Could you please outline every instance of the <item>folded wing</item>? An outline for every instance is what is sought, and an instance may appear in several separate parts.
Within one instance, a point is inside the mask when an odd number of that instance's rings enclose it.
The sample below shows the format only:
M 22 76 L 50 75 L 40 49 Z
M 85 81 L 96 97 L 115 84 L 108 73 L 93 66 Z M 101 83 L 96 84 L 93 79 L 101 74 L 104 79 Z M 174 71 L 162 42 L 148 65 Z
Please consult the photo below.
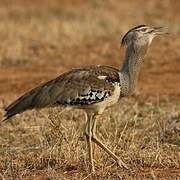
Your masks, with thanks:
M 5 120 L 15 115 L 15 114 L 24 112 L 26 110 L 36 108 L 41 108 L 49 106 L 59 105 L 88 105 L 102 101 L 113 93 L 114 89 L 113 84 L 119 82 L 118 70 L 114 68 L 107 66 L 89 66 L 84 68 L 74 69 L 61 75 L 55 79 L 49 81 L 37 87 L 26 93 L 22 96 L 9 105 L 5 110 L 6 112 L 4 121 Z

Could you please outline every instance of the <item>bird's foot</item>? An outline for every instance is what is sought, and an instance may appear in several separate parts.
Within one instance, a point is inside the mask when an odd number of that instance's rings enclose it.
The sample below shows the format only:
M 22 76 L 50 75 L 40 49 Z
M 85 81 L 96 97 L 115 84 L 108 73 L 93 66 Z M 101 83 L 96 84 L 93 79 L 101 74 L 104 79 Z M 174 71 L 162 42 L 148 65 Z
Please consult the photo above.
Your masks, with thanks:
M 90 169 L 90 173 L 94 173 L 95 171 L 95 170 L 94 166 L 91 166 Z
M 119 159 L 116 161 L 119 167 L 123 168 L 128 169 L 128 166 L 120 159 Z
M 89 163 L 89 169 L 90 173 L 94 173 L 95 172 L 95 168 L 94 163 L 92 164 L 93 163 Z

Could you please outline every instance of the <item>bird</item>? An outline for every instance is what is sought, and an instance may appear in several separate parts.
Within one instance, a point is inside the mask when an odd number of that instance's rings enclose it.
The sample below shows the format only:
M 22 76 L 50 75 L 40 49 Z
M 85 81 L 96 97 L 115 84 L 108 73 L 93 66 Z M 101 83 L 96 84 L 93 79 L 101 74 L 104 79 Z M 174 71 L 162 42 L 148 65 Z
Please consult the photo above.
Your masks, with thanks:
M 89 170 L 94 173 L 95 167 L 93 157 L 93 152 L 92 143 L 94 143 L 102 149 L 122 168 L 129 169 L 125 162 L 108 148 L 96 135 L 96 125 L 98 117 L 103 114 L 104 110 L 118 103 L 121 98 L 132 95 L 136 88 L 142 63 L 144 62 L 144 57 L 154 37 L 158 35 L 167 34 L 163 27 L 153 27 L 146 25 L 139 25 L 132 28 L 123 36 L 120 45 L 125 48 L 125 53 L 122 66 L 119 68 L 112 67 L 107 65 L 89 65 L 72 69 L 60 75 L 56 78 L 42 84 L 41 84 L 23 95 L 6 107 L 3 122 L 15 115 L 31 109 L 40 109 L 46 107 L 62 106 L 85 110 L 86 120 L 84 131 L 87 143 L 89 166 Z

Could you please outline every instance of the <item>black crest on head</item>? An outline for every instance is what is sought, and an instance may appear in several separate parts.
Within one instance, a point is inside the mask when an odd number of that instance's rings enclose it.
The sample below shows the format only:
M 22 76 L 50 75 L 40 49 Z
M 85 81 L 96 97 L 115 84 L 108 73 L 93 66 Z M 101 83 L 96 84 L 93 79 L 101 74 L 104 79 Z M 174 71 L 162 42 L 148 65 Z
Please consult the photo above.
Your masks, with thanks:
M 125 39 L 127 35 L 128 33 L 129 35 L 129 32 L 133 31 L 142 27 L 147 27 L 147 25 L 143 24 L 144 25 L 139 25 L 131 29 L 126 33 L 122 39 L 121 44 L 124 45 L 125 43 Z

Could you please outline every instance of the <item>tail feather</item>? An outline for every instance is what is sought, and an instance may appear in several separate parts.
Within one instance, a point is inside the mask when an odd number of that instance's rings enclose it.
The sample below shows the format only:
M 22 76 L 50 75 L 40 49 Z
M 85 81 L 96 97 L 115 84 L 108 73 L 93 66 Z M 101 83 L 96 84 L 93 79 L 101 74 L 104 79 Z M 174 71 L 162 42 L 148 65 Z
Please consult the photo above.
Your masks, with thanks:
M 37 89 L 35 89 L 25 94 L 16 100 L 7 107 L 5 108 L 5 112 L 6 112 L 4 116 L 5 118 L 2 120 L 4 121 L 15 115 L 19 113 L 21 113 L 26 110 L 28 109 L 32 109 L 34 105 L 33 104 L 33 100 L 37 93 Z
M 51 80 L 33 89 L 22 96 L 13 102 L 6 108 L 5 109 L 6 112 L 4 116 L 5 118 L 2 120 L 4 121 L 17 114 L 20 113 L 24 112 L 26 110 L 36 108 L 42 108 L 50 105 L 56 102 L 56 100 L 60 93 L 60 90 L 58 93 L 56 92 L 57 88 L 55 84 L 53 84 L 57 81 L 53 80 Z

